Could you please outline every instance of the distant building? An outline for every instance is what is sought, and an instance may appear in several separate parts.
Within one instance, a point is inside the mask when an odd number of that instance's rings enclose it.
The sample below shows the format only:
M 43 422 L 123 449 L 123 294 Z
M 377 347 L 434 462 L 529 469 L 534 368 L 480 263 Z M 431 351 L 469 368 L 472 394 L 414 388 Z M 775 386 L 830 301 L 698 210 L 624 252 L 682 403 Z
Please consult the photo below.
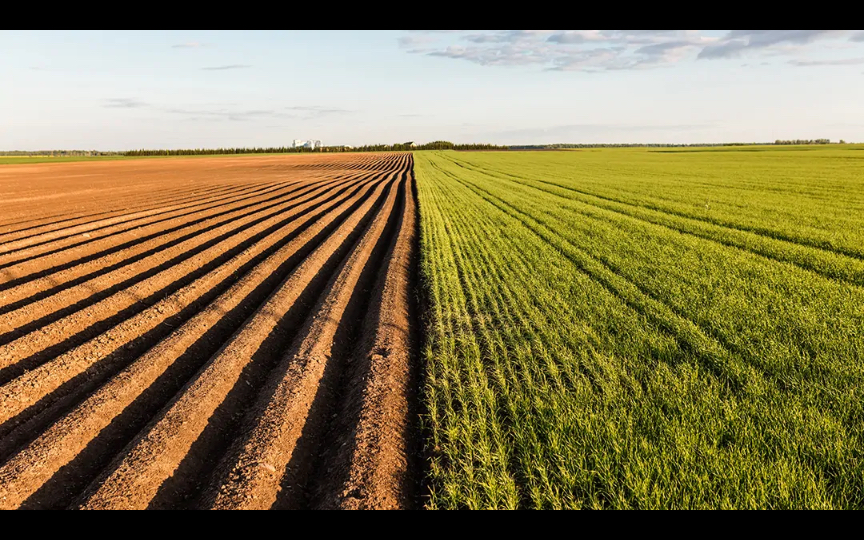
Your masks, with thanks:
M 322 146 L 322 142 L 319 140 L 300 140 L 298 139 L 293 141 L 293 148 L 299 148 L 320 149 Z

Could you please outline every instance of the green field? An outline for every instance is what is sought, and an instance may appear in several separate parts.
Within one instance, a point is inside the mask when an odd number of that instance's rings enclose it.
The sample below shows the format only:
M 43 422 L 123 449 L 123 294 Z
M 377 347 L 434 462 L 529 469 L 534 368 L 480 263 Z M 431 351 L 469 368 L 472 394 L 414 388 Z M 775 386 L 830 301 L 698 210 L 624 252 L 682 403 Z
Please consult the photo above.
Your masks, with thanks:
M 552 152 L 417 152 L 415 156 L 421 226 L 421 277 L 428 296 L 424 428 L 429 437 L 431 508 L 864 508 L 864 152 L 860 147 L 710 149 L 593 149 Z

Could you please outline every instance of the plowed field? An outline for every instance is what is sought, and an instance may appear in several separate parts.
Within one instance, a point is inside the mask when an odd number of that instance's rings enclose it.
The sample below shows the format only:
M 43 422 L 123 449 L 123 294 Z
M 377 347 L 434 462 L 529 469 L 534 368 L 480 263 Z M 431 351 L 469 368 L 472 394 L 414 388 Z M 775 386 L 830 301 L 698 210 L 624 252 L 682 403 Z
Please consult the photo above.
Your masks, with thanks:
M 268 156 L 145 160 L 15 166 L 0 168 L 0 508 L 399 508 L 413 506 L 416 402 L 414 269 L 417 229 L 411 154 L 344 155 L 334 156 Z

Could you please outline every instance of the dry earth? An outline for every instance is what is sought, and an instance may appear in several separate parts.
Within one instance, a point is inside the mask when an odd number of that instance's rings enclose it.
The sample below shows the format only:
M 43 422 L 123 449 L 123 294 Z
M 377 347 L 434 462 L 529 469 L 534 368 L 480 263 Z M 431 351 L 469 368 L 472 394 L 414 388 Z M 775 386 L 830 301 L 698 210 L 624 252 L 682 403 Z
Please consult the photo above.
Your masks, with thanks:
M 417 226 L 411 154 L 344 154 L 166 159 L 0 166 L 0 508 L 404 508 L 413 506 L 416 462 L 416 306 L 414 292 Z

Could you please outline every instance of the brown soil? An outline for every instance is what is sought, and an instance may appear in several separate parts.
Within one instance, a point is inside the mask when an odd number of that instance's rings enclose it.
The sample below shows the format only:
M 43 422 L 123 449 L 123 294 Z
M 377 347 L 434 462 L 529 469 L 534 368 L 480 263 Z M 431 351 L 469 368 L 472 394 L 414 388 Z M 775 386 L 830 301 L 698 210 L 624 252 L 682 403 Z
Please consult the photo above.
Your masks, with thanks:
M 412 268 L 417 230 L 411 154 L 347 154 L 178 159 L 0 166 L 0 508 L 408 508 L 413 502 L 416 413 L 413 378 L 416 360 Z

